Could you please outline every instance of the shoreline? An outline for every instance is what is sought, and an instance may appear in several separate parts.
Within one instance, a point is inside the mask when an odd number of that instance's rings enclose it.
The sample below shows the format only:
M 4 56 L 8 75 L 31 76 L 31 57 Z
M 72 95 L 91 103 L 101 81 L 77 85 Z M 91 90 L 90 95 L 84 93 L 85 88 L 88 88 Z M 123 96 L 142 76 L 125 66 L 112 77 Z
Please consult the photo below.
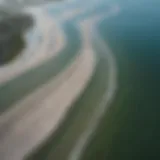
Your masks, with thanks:
M 11 135 L 6 136 L 6 138 L 3 138 L 4 141 L 2 146 L 4 147 L 4 153 L 5 151 L 5 144 L 8 151 L 10 147 L 13 143 L 14 145 L 14 139 L 16 144 L 18 143 L 16 137 L 18 136 L 20 139 L 19 143 L 20 145 L 19 149 L 15 148 L 18 152 L 21 147 L 22 151 L 26 147 L 30 150 L 33 149 L 31 146 L 24 146 L 22 145 L 20 136 L 24 137 L 21 139 L 26 139 L 25 136 L 30 137 L 31 135 L 31 137 L 30 141 L 28 138 L 27 142 L 32 144 L 35 139 L 37 138 L 37 144 L 40 139 L 44 140 L 44 132 L 48 132 L 48 133 L 56 129 L 62 118 L 65 117 L 65 114 L 70 107 L 70 106 L 76 98 L 84 89 L 92 75 L 94 70 L 95 64 L 92 52 L 85 50 L 87 51 L 82 51 L 82 55 L 81 53 L 78 58 L 78 62 L 79 64 L 77 69 L 66 82 L 63 83 L 57 90 L 53 90 L 53 93 L 51 93 L 48 100 L 42 100 L 42 104 L 38 106 L 38 111 L 37 109 L 36 114 L 39 113 L 39 116 L 37 115 L 40 119 L 35 119 L 35 110 L 33 114 L 32 112 L 33 121 L 31 121 L 31 115 L 28 115 L 29 119 L 28 120 L 26 116 L 26 122 L 25 121 L 25 116 L 21 117 L 16 126 L 20 126 L 17 128 L 15 128 L 15 125 L 11 125 L 14 126 L 14 133 L 13 131 Z M 21 105 L 21 101 L 19 105 L 23 108 L 22 106 L 27 107 L 28 105 L 30 106 L 34 105 L 34 101 L 38 99 L 36 97 L 35 100 L 31 103 L 28 101 L 22 100 L 22 104 Z M 52 118 L 56 118 L 53 115 L 55 114 L 50 111 L 53 110 L 54 112 L 55 108 L 50 106 L 51 105 L 56 106 L 58 107 L 56 110 L 59 110 L 59 111 L 60 112 L 56 112 L 57 120 L 54 120 L 54 125 L 53 127 L 53 122 Z M 27 123 L 32 126 L 34 133 L 30 133 L 24 128 L 28 125 L 24 123 Z M 14 160 L 20 159 L 16 156 L 14 159 L 12 153 L 12 160 Z M 29 97 L 34 99 L 33 92 L 33 94 L 29 96 Z M 41 137 L 39 140 L 38 136 L 41 132 Z M 37 126 L 31 125 L 37 122 Z M 43 119 L 44 115 L 45 112 L 46 118 L 44 119 Z M 61 110 L 57 109 L 60 107 L 58 106 L 61 106 Z M 11 154 L 13 150 L 11 146 Z M 42 123 L 40 123 L 40 120 L 43 120 Z M 12 117 L 17 117 L 15 112 L 15 114 L 16 115 Z M 49 120 L 46 119 L 50 116 Z M 55 82 L 56 81 L 51 82 L 54 84 Z M 39 126 L 39 129 L 35 128 Z M 27 133 L 29 134 L 23 134 L 24 133 L 28 132 Z M 9 158 L 10 157 L 5 158 L 8 160 Z M 48 127 L 45 125 L 46 124 L 48 124 Z M 45 84 L 49 86 L 51 85 L 47 84 Z M 35 135 L 33 139 L 33 134 Z M 60 100 L 63 99 L 63 102 Z M 41 106 L 41 110 L 40 111 L 40 106 Z M 44 107 L 44 106 L 48 106 L 48 107 Z M 48 108 L 48 112 L 46 109 Z M 27 129 L 28 129 L 29 126 L 26 128 Z M 8 143 L 5 141 L 9 141 Z M 45 123 L 44 121 L 48 122 Z M 9 142 L 13 141 L 12 143 Z M 43 88 L 42 91 L 43 93 Z M 19 112 L 18 115 L 20 114 Z

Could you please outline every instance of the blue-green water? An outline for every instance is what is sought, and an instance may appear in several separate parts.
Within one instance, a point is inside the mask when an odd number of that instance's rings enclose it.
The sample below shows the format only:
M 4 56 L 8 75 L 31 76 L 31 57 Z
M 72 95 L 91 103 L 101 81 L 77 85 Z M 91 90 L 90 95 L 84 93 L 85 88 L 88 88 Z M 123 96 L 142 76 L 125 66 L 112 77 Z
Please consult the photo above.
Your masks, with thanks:
M 138 160 L 147 159 L 159 159 L 160 157 L 159 153 L 160 147 L 160 105 L 159 96 L 160 84 L 159 86 L 160 78 L 160 29 L 159 10 L 160 2 L 155 0 L 153 1 L 148 1 L 140 0 L 138 1 L 118 1 L 122 8 L 121 12 L 116 16 L 112 18 L 104 20 L 99 26 L 101 34 L 105 41 L 111 48 L 116 57 L 119 73 L 119 89 L 115 100 L 110 109 L 107 113 L 98 129 L 83 158 L 81 159 L 90 159 L 95 160 L 99 159 L 103 160 L 107 159 L 114 160 L 130 160 L 134 159 Z

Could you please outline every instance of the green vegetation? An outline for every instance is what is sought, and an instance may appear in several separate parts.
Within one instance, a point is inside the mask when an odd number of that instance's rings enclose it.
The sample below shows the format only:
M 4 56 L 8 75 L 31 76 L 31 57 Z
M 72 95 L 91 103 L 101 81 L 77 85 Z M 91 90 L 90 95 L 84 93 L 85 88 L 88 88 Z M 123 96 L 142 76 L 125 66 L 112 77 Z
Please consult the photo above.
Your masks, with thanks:
M 6 42 L 0 42 L 0 65 L 3 65 L 8 63 L 16 57 L 22 50 L 25 46 L 25 43 L 21 35 L 19 34 L 15 35 L 13 35 L 12 38 L 13 39 L 11 39 Z
M 3 65 L 10 62 L 14 58 L 20 53 L 25 46 L 25 41 L 23 38 L 23 34 L 27 29 L 33 25 L 33 21 L 31 16 L 27 15 L 21 15 L 17 14 L 19 15 L 8 16 L 8 15 L 3 18 L 0 22 L 0 65 Z

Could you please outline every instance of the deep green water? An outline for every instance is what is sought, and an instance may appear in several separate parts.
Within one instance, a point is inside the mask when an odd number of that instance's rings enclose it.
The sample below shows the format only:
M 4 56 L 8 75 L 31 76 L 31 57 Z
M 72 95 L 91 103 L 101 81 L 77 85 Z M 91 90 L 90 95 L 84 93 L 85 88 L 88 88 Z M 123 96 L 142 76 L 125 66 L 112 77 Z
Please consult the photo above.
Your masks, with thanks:
M 119 72 L 119 89 L 116 98 L 109 111 L 108 110 L 100 125 L 85 154 L 82 159 L 88 159 L 95 160 L 99 159 L 103 160 L 107 159 L 112 160 L 133 160 L 160 159 L 159 151 L 160 149 L 160 101 L 159 97 L 160 85 L 160 28 L 159 11 L 160 2 L 156 0 L 150 1 L 138 0 L 140 1 L 119 1 L 122 7 L 121 12 L 116 16 L 112 18 L 104 20 L 99 26 L 102 37 L 112 50 L 116 58 Z

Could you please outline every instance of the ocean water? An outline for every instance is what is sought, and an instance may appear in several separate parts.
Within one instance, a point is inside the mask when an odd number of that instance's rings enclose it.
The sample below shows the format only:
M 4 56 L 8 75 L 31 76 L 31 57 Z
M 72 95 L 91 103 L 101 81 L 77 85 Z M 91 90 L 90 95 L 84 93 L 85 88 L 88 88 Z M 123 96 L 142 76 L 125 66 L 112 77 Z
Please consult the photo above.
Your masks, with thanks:
M 159 159 L 160 143 L 160 93 L 159 95 L 160 87 L 160 8 L 160 1 L 156 0 L 115 0 L 113 1 L 101 0 L 95 9 L 86 10 L 81 16 L 75 18 L 73 21 L 78 21 L 87 17 L 91 17 L 102 12 L 104 14 L 104 18 L 98 25 L 99 33 L 104 41 L 110 48 L 115 56 L 118 72 L 118 90 L 115 98 L 110 108 L 106 113 L 96 131 L 89 142 L 81 159 L 88 160 L 136 160 Z M 120 12 L 111 18 L 105 18 L 105 13 L 107 16 L 107 11 L 113 4 L 119 6 Z M 60 9 L 54 5 L 55 10 L 52 12 L 62 12 L 63 9 L 69 8 L 69 6 Z M 80 6 L 83 8 L 87 2 L 83 1 L 78 1 Z M 45 159 L 45 149 L 42 148 L 41 153 L 43 154 L 42 159 Z M 60 142 L 63 136 L 59 136 L 56 143 Z M 48 146 L 55 146 L 51 144 Z
M 91 142 L 86 153 L 82 159 L 90 159 L 95 160 L 99 159 L 103 160 L 107 159 L 112 160 L 132 160 L 159 159 L 160 157 L 159 153 L 160 147 L 160 106 L 159 96 L 160 88 L 160 44 L 160 20 L 159 11 L 160 2 L 157 0 L 150 1 L 142 0 L 137 1 L 117 0 L 117 2 L 121 8 L 121 12 L 116 16 L 112 18 L 104 20 L 99 26 L 101 35 L 105 41 L 111 48 L 116 57 L 119 73 L 119 87 L 116 98 L 112 106 L 103 119 L 103 121 L 97 130 L 98 130 Z

